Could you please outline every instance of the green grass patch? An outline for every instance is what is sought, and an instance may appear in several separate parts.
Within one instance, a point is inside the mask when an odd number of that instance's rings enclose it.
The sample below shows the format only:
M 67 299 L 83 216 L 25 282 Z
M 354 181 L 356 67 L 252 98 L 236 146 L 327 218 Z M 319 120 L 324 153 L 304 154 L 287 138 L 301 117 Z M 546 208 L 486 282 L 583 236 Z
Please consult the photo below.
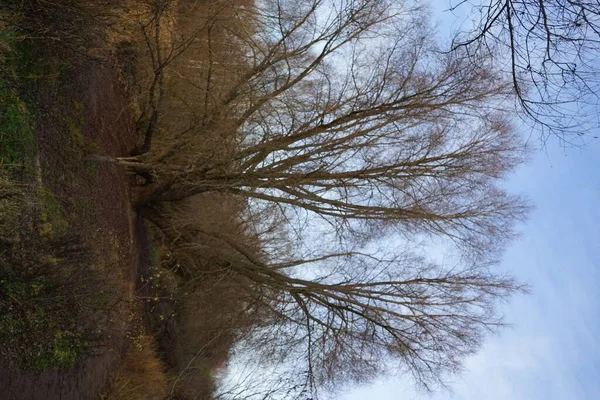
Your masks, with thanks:
M 39 90 L 48 90 L 65 68 L 65 62 L 55 56 L 43 57 L 44 50 L 36 47 L 33 41 L 16 39 L 0 26 L 0 342 L 2 346 L 1 362 L 32 369 L 70 368 L 96 348 L 101 339 L 99 330 L 102 309 L 114 303 L 115 294 L 109 291 L 112 286 L 99 268 L 95 268 L 90 251 L 82 246 L 79 240 L 69 233 L 69 222 L 61 203 L 51 191 L 40 184 L 41 180 L 33 179 L 36 172 L 42 178 L 41 166 L 36 166 L 37 147 L 34 120 L 44 112 L 31 100 Z M 75 117 L 67 125 L 69 140 L 67 144 L 81 154 L 80 147 L 85 145 L 81 131 L 83 119 L 83 106 L 75 104 L 72 113 Z
M 28 52 L 23 53 L 25 41 L 20 39 L 14 30 L 8 29 L 5 25 L 0 25 L 0 170 L 6 179 L 25 180 L 23 172 L 32 172 L 34 155 L 36 154 L 36 141 L 34 129 L 34 123 L 35 119 L 30 106 L 25 100 L 21 82 L 18 78 L 23 63 L 33 64 L 33 58 L 26 61 L 30 56 Z
M 0 316 L 0 338 L 4 351 L 3 357 L 7 357 L 14 363 L 27 368 L 42 369 L 55 367 L 70 368 L 83 356 L 89 353 L 98 342 L 98 314 L 96 310 L 102 306 L 97 299 L 103 297 L 102 288 L 108 287 L 101 272 L 91 266 L 91 254 L 74 238 L 64 237 L 59 240 L 42 241 L 34 236 L 22 236 L 17 239 L 0 243 Z
M 0 80 L 0 167 L 12 171 L 21 170 L 25 167 L 27 159 L 31 157 L 35 152 L 35 140 L 33 124 L 33 118 L 26 104 L 20 97 L 16 89 L 12 88 L 4 81 Z
M 99 151 L 99 147 L 97 143 L 90 139 L 85 137 L 82 130 L 85 116 L 85 109 L 83 104 L 78 101 L 72 101 L 72 107 L 69 114 L 64 116 L 64 120 L 66 124 L 68 137 L 69 140 L 75 149 L 84 155 L 96 153 Z
M 66 215 L 62 207 L 52 192 L 44 188 L 38 188 L 37 191 L 38 200 L 40 208 L 40 226 L 39 235 L 43 238 L 48 239 L 59 238 L 66 235 L 68 231 L 69 225 Z
M 147 234 L 149 245 L 149 249 L 153 268 L 157 268 L 161 262 L 162 254 L 161 256 L 162 238 L 160 231 L 154 225 L 144 222 L 147 230 Z
M 70 62 L 63 57 L 59 57 L 54 54 L 50 54 L 45 48 L 38 46 L 34 40 L 14 37 L 11 46 L 13 50 L 6 59 L 6 63 L 10 68 L 15 79 L 25 86 L 33 84 L 42 87 L 58 82 L 61 83 L 69 83 L 59 81 L 64 75 L 64 71 L 70 67 Z
M 3 350 L 2 357 L 18 365 L 39 369 L 55 367 L 67 368 L 72 367 L 80 355 L 86 352 L 91 342 L 88 338 L 91 328 L 79 322 L 79 315 L 85 315 L 84 304 L 97 289 L 84 284 L 91 274 L 87 272 L 89 256 L 76 240 L 68 239 L 62 209 L 50 192 L 40 189 L 36 195 L 32 184 L 11 179 L 4 169 L 0 174 L 0 316 L 0 340 Z M 48 230 L 39 235 L 37 231 Z
M 4 305 L 8 309 L 2 310 L 4 316 L 0 322 L 0 336 L 7 347 L 16 350 L 14 354 L 18 356 L 19 361 L 27 366 L 42 369 L 50 367 L 72 367 L 85 344 L 82 339 L 82 335 L 74 325 L 63 323 L 70 318 L 60 309 L 66 306 L 64 302 L 65 296 L 56 296 L 55 290 L 48 290 L 52 285 L 46 276 L 38 276 L 28 280 L 22 280 L 9 275 L 4 279 L 0 281 L 0 289 L 11 301 L 2 301 L 0 306 Z M 44 299 L 49 293 L 54 301 L 50 306 Z
M 0 238 L 5 238 L 4 241 L 15 233 L 14 230 L 15 222 L 19 219 L 27 204 L 27 200 L 26 191 L 27 187 L 20 183 L 9 178 L 7 171 L 0 169 Z

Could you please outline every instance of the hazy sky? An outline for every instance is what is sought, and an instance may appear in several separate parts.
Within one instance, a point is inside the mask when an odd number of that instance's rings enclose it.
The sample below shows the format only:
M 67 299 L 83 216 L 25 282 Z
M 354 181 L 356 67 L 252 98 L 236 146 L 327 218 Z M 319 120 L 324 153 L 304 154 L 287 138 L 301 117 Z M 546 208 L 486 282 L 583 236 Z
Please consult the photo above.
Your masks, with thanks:
M 349 392 L 339 398 L 343 400 L 450 399 L 481 400 L 588 400 L 600 399 L 600 211 L 600 142 L 596 141 L 581 149 L 561 150 L 556 141 L 550 141 L 546 150 L 534 153 L 531 161 L 519 169 L 506 183 L 511 193 L 522 193 L 536 205 L 528 221 L 520 229 L 522 236 L 507 249 L 501 268 L 509 270 L 519 279 L 532 285 L 532 295 L 518 296 L 502 307 L 507 321 L 514 326 L 488 339 L 481 351 L 467 360 L 464 373 L 451 384 L 452 392 L 425 393 L 414 391 L 409 377 L 398 377 L 381 381 Z M 447 0 L 440 0 L 437 7 L 440 32 L 450 27 L 452 16 L 438 12 L 447 4 Z

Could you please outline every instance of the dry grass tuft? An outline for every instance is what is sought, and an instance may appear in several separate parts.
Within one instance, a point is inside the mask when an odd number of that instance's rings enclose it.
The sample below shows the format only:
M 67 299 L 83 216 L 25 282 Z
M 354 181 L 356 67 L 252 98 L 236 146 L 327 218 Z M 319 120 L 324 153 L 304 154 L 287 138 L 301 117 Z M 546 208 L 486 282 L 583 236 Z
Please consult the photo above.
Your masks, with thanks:
M 108 392 L 102 398 L 105 400 L 162 400 L 168 397 L 168 379 L 164 369 L 163 363 L 159 359 L 154 340 L 148 336 L 143 336 L 135 344 L 126 355 L 119 366 L 115 369 L 111 375 Z

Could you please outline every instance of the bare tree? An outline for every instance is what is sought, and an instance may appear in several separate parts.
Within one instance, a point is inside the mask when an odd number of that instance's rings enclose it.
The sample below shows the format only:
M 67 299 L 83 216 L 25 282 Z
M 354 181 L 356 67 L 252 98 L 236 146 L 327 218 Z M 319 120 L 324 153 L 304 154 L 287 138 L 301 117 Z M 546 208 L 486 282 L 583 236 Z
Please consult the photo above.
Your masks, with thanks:
M 442 382 L 445 375 L 460 370 L 461 360 L 478 349 L 485 333 L 494 331 L 504 324 L 495 311 L 496 302 L 525 289 L 511 278 L 494 273 L 488 264 L 438 265 L 408 251 L 394 253 L 351 251 L 335 252 L 324 250 L 319 254 L 306 255 L 302 258 L 263 262 L 236 241 L 218 234 L 221 244 L 218 259 L 230 282 L 238 283 L 238 295 L 244 297 L 248 312 L 255 314 L 255 325 L 239 338 L 237 352 L 249 351 L 256 367 L 265 368 L 276 367 L 279 373 L 277 380 L 291 380 L 283 387 L 250 380 L 246 389 L 235 386 L 235 394 L 225 398 L 253 398 L 249 393 L 255 391 L 266 399 L 277 398 L 286 390 L 284 398 L 292 398 L 288 390 L 316 396 L 320 389 L 334 387 L 338 389 L 345 384 L 364 381 L 392 368 L 408 371 L 418 383 L 429 389 Z
M 505 192 L 499 181 L 523 159 L 523 146 L 514 131 L 505 108 L 511 101 L 511 86 L 494 67 L 492 58 L 481 56 L 474 62 L 467 52 L 444 54 L 432 41 L 422 10 L 386 0 L 267 0 L 230 9 L 221 7 L 200 25 L 210 58 L 189 63 L 202 72 L 188 85 L 197 91 L 198 108 L 188 107 L 190 118 L 178 122 L 174 130 L 158 129 L 137 156 L 109 160 L 150 176 L 152 180 L 137 190 L 134 201 L 140 212 L 164 231 L 179 258 L 180 272 L 192 281 L 197 270 L 222 274 L 239 289 L 242 302 L 258 321 L 244 341 L 276 363 L 295 357 L 305 360 L 304 389 L 314 391 L 316 387 L 345 380 L 364 380 L 379 371 L 380 360 L 389 356 L 400 361 L 424 386 L 440 381 L 444 372 L 457 371 L 461 359 L 479 346 L 483 334 L 502 323 L 494 313 L 494 302 L 522 288 L 510 279 L 494 274 L 491 269 L 506 240 L 513 236 L 513 224 L 525 215 L 526 202 Z M 246 208 L 237 219 L 246 234 L 224 234 L 180 213 L 194 197 L 213 192 L 244 200 Z M 439 265 L 403 248 L 384 253 L 373 250 L 374 241 L 386 233 L 405 237 L 444 237 L 470 257 L 457 258 L 453 265 Z M 322 233 L 319 244 L 332 243 L 316 251 L 303 251 L 307 245 L 286 246 L 273 225 L 286 224 L 296 240 Z M 247 232 L 251 231 L 274 251 L 250 251 Z M 240 49 L 230 62 L 220 40 Z M 167 66 L 156 73 L 153 80 L 174 79 Z M 159 127 L 162 107 L 150 109 Z M 262 221 L 251 226 L 253 213 Z M 197 268 L 196 259 L 207 261 Z
M 505 0 L 461 1 L 455 0 L 449 10 L 471 6 L 475 25 L 458 36 L 452 46 L 452 50 L 466 49 L 472 54 L 495 52 L 498 47 L 503 49 L 499 56 L 508 56 L 507 71 L 512 79 L 512 83 L 525 117 L 541 130 L 542 141 L 553 135 L 557 136 L 562 145 L 581 145 L 592 139 L 588 131 L 597 126 L 599 81 L 598 56 L 600 49 L 600 5 L 597 1 L 549 0 Z
M 496 187 L 495 182 L 522 160 L 522 149 L 502 108 L 509 88 L 484 57 L 476 65 L 457 53 L 441 56 L 427 38 L 430 32 L 417 21 L 419 10 L 406 10 L 382 1 L 311 1 L 299 2 L 276 1 L 241 9 L 236 17 L 249 19 L 256 32 L 232 37 L 247 47 L 248 65 L 225 92 L 212 95 L 207 112 L 188 129 L 174 133 L 154 151 L 118 162 L 154 177 L 153 183 L 138 190 L 137 205 L 179 201 L 203 192 L 220 191 L 286 207 L 304 209 L 340 226 L 356 219 L 364 224 L 387 222 L 416 230 L 447 234 L 466 244 L 492 243 L 509 231 L 511 221 L 522 216 L 523 202 Z M 221 144 L 207 149 L 197 144 L 217 137 Z

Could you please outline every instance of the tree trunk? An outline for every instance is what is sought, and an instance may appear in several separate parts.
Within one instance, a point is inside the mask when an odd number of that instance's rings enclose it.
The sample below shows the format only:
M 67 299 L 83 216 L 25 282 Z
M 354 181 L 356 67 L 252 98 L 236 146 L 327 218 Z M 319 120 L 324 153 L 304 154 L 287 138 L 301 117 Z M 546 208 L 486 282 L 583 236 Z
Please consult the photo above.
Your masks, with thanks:
M 130 194 L 130 198 L 131 202 L 134 207 L 138 207 L 150 204 L 158 200 L 161 194 L 168 190 L 169 186 L 168 184 L 151 183 L 151 184 L 143 186 L 138 186 L 131 188 Z

